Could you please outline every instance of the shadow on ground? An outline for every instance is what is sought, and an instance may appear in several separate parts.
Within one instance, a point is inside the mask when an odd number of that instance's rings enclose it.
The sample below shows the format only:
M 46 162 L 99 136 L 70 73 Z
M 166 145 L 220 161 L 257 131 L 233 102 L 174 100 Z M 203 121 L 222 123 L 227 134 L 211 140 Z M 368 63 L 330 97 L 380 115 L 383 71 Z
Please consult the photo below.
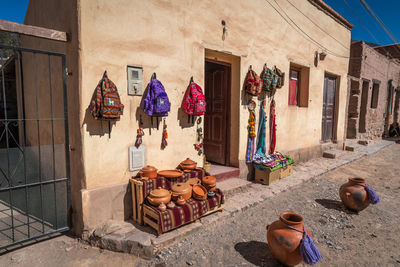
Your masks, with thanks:
M 353 211 L 346 208 L 341 201 L 334 200 L 330 199 L 315 199 L 316 202 L 321 205 L 328 209 L 334 209 L 338 211 L 347 213 L 348 214 L 359 214 L 355 211 Z
M 248 242 L 240 242 L 235 245 L 235 250 L 239 252 L 242 256 L 245 259 L 249 262 L 257 266 L 284 266 L 275 259 L 269 249 L 268 244 L 264 242 L 254 241 L 250 241 Z

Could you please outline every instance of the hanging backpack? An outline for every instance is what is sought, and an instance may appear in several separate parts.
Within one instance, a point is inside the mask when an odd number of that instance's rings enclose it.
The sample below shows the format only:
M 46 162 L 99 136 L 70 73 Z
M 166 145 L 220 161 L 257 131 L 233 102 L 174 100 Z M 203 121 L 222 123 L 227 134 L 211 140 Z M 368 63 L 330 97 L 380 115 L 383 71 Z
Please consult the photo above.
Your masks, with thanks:
M 186 114 L 193 116 L 200 115 L 204 115 L 206 110 L 206 104 L 205 95 L 204 95 L 201 87 L 193 81 L 193 77 L 192 77 L 189 85 L 184 96 L 182 104 L 182 108 Z
M 108 80 L 107 72 L 105 71 L 102 78 L 97 85 L 95 94 L 90 104 L 89 108 L 91 113 L 96 120 L 119 120 L 121 115 L 123 114 L 124 105 L 121 103 L 117 88 L 113 82 L 109 78 Z
M 270 92 L 272 91 L 272 87 L 271 87 L 273 80 L 273 72 L 272 70 L 268 68 L 266 64 L 264 64 L 263 70 L 261 74 L 260 75 L 261 81 L 262 79 L 262 90 L 267 91 L 265 92 Z
M 252 66 L 250 65 L 248 72 L 245 79 L 245 91 L 249 94 L 254 96 L 258 96 L 261 92 L 262 81 L 261 81 L 259 76 L 252 70 Z
M 156 74 L 154 73 L 148 86 L 147 94 L 143 101 L 142 108 L 146 114 L 152 117 L 159 117 L 164 117 L 168 116 L 168 112 L 170 111 L 170 102 L 166 93 L 164 87 L 160 81 L 156 79 Z
M 276 88 L 280 88 L 283 87 L 284 83 L 284 81 L 285 73 L 280 70 L 280 69 L 275 66 L 274 72 L 275 72 L 278 77 L 277 79 L 277 83 Z

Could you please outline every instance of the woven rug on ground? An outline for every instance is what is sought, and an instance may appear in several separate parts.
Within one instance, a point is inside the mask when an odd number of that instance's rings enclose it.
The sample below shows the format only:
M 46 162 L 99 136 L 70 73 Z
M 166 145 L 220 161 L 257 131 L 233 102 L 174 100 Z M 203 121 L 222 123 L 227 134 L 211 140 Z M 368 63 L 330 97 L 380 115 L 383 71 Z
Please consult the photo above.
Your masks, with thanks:
M 216 188 L 214 197 L 209 197 L 205 200 L 201 201 L 196 200 L 192 198 L 187 201 L 184 205 L 180 206 L 176 206 L 172 209 L 168 209 L 162 212 L 156 207 L 152 206 L 148 204 L 148 208 L 149 207 L 156 212 L 159 218 L 161 233 L 171 230 L 182 225 L 193 221 L 199 218 L 209 211 L 221 206 L 224 202 L 224 196 L 221 190 L 217 189 Z

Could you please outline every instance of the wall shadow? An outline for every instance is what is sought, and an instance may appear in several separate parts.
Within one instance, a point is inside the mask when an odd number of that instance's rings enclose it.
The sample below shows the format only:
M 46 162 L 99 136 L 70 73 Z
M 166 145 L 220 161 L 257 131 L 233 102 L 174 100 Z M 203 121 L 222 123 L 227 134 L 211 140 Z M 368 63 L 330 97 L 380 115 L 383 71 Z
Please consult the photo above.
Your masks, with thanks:
M 358 214 L 358 212 L 356 211 L 351 210 L 345 207 L 343 203 L 340 201 L 329 199 L 315 199 L 316 202 L 321 205 L 328 209 L 332 209 L 349 214 Z
M 133 213 L 133 209 L 132 204 L 133 206 L 132 196 L 131 183 L 129 182 L 126 187 L 126 188 L 123 199 L 124 213 L 124 220 L 128 220 L 131 218 L 132 218 Z
M 94 118 L 90 112 L 89 106 L 85 112 L 84 121 L 83 119 L 82 128 L 86 123 L 86 131 L 91 135 L 96 135 L 100 136 L 109 135 L 111 136 L 112 128 L 116 123 L 116 121 L 97 120 L 95 119 Z
M 180 127 L 183 128 L 189 128 L 195 126 L 196 121 L 199 116 L 195 116 L 192 118 L 193 116 L 190 116 L 186 113 L 184 111 L 182 108 L 183 107 L 179 107 L 177 115 L 177 118 L 179 122 Z
M 256 241 L 250 241 L 248 242 L 240 242 L 235 245 L 235 250 L 239 252 L 245 260 L 246 259 L 249 263 L 259 266 L 285 266 L 275 259 L 269 248 L 268 244 L 264 242 Z

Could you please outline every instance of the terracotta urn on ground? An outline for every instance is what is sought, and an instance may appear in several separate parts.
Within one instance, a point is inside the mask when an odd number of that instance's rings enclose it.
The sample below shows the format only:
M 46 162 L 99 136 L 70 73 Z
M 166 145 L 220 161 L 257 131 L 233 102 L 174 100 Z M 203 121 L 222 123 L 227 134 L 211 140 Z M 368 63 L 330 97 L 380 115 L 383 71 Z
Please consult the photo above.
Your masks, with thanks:
M 280 215 L 280 219 L 267 226 L 267 240 L 269 248 L 272 253 L 276 259 L 284 264 L 291 266 L 296 265 L 302 262 L 302 258 L 300 254 L 300 250 L 299 246 L 301 241 L 303 237 L 302 233 L 289 228 L 288 225 L 299 230 L 303 231 L 303 217 L 295 213 L 289 212 L 282 212 Z M 305 229 L 310 236 L 309 230 Z
M 350 209 L 357 211 L 360 211 L 366 208 L 370 203 L 367 193 L 364 186 L 366 185 L 365 179 L 359 178 L 349 178 L 349 181 L 341 186 L 339 191 L 339 195 L 344 205 Z

